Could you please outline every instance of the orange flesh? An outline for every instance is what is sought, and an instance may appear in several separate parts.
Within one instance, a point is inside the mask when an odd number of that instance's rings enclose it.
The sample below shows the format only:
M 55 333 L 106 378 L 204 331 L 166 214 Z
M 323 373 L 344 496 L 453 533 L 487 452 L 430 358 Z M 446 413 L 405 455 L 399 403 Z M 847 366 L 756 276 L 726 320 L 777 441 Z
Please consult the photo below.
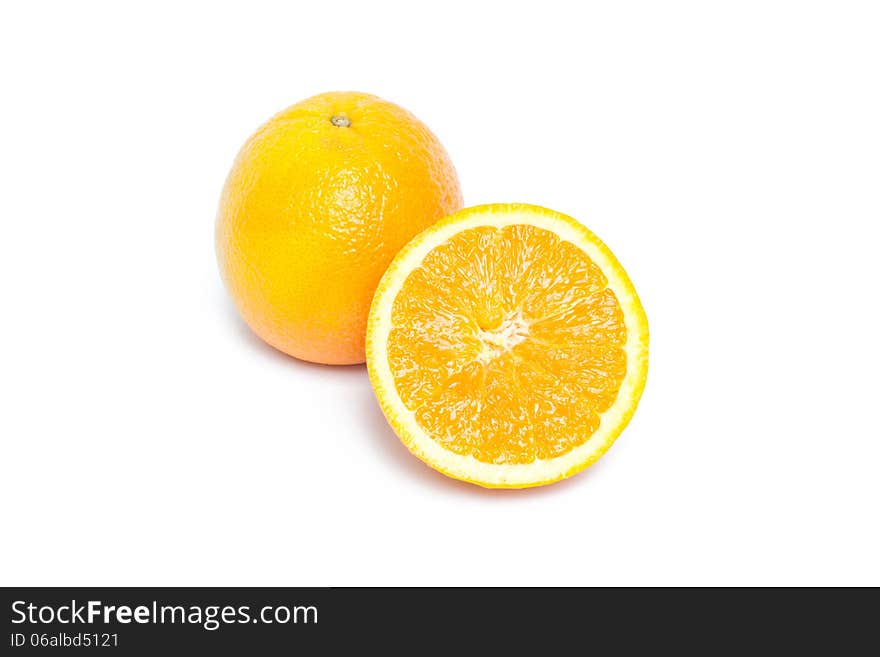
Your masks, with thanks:
M 429 252 L 420 266 L 410 273 L 392 305 L 392 330 L 388 337 L 388 357 L 398 394 L 428 435 L 453 452 L 496 464 L 522 464 L 558 457 L 587 441 L 599 426 L 600 415 L 613 404 L 626 372 L 626 330 L 622 311 L 602 272 L 582 250 L 547 230 L 527 225 L 512 225 L 501 228 L 485 227 L 464 230 Z

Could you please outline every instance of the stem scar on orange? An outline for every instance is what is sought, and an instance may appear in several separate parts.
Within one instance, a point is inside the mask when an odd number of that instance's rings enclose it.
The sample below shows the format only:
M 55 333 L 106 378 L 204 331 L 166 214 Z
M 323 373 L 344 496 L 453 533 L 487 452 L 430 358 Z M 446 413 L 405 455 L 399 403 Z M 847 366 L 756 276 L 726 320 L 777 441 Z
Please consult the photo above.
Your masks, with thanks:
M 521 488 L 551 483 L 577 473 L 592 464 L 608 449 L 632 417 L 645 384 L 648 362 L 648 324 L 642 305 L 624 269 L 600 239 L 573 218 L 541 207 L 517 204 L 476 206 L 451 215 L 418 235 L 397 255 L 381 280 L 371 307 L 367 338 L 367 364 L 377 398 L 390 424 L 410 451 L 432 467 L 452 477 L 492 488 Z
M 413 236 L 463 205 L 454 165 L 439 141 L 421 121 L 399 106 L 365 93 L 333 92 L 311 97 L 277 114 L 250 137 L 237 156 L 222 193 L 216 224 L 216 248 L 222 277 L 242 317 L 253 331 L 272 346 L 299 359 L 328 364 L 364 363 L 366 322 L 371 300 L 379 279 L 394 256 Z

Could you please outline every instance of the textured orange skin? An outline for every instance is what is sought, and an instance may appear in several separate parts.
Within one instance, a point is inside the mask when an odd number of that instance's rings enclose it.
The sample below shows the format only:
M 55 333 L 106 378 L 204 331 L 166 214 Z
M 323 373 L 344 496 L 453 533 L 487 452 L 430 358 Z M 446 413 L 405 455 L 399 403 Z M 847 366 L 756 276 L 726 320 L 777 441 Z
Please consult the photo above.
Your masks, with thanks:
M 253 331 L 272 346 L 299 359 L 326 364 L 364 363 L 367 316 L 375 288 L 392 258 L 414 235 L 463 206 L 457 174 L 444 148 L 428 128 L 406 110 L 374 96 L 353 92 L 332 92 L 315 96 L 292 106 L 273 117 L 248 140 L 239 153 L 223 189 L 216 225 L 216 247 L 221 273 L 240 314 Z M 336 127 L 330 118 L 343 115 L 351 121 L 349 127 Z

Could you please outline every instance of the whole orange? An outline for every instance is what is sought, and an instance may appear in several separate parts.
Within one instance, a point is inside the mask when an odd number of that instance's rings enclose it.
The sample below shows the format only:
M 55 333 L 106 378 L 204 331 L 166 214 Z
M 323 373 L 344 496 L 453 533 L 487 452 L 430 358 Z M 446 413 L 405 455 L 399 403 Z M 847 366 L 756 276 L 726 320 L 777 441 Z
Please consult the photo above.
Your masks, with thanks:
M 239 153 L 223 189 L 216 226 L 216 245 L 220 268 L 227 287 L 241 315 L 253 331 L 272 346 L 299 359 L 326 364 L 364 363 L 367 315 L 377 284 L 394 255 L 416 234 L 463 205 L 457 174 L 443 146 L 426 126 L 405 109 L 369 94 L 350 92 L 331 92 L 309 98 L 277 114 L 250 137 Z

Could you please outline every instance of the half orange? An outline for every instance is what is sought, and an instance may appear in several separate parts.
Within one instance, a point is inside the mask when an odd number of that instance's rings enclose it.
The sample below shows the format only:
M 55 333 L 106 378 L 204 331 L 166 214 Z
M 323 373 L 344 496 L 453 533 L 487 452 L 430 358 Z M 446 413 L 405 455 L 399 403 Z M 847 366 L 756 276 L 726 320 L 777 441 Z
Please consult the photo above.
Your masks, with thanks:
M 570 217 L 544 208 L 518 204 L 496 204 L 461 210 L 419 234 L 396 256 L 380 282 L 368 317 L 367 364 L 376 395 L 390 424 L 410 451 L 430 466 L 454 478 L 492 488 L 522 488 L 550 483 L 577 473 L 596 461 L 612 444 L 633 415 L 646 381 L 648 358 L 648 322 L 634 287 L 614 255 L 593 233 Z

